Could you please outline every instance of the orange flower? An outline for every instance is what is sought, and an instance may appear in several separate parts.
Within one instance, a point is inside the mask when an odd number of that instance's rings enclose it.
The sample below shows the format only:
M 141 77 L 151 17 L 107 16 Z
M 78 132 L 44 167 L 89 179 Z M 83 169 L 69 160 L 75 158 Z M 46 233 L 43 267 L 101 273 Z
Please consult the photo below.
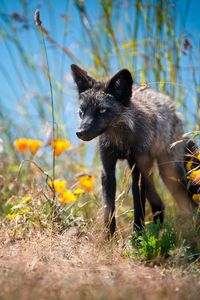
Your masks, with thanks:
M 27 148 L 28 144 L 27 139 L 22 138 L 20 139 L 15 140 L 14 145 L 20 153 L 24 154 Z
M 79 183 L 81 187 L 85 190 L 89 192 L 92 192 L 94 187 L 94 176 L 91 176 L 86 175 L 82 176 L 79 180 Z
M 67 190 L 63 190 L 61 194 L 61 198 L 60 196 L 59 201 L 61 204 L 68 204 L 76 201 L 77 199 L 76 195 L 74 195 L 71 191 L 66 189 Z
M 186 166 L 186 170 L 189 171 L 190 171 L 193 164 L 193 160 L 191 160 L 187 162 Z
M 200 192 L 199 194 L 195 194 L 192 196 L 193 200 L 200 201 Z
M 36 140 L 32 139 L 29 139 L 28 142 L 28 147 L 31 153 L 34 154 L 36 153 L 38 149 L 42 146 L 42 142 L 40 140 L 34 139 Z
M 188 176 L 188 178 L 194 182 L 195 184 L 200 185 L 200 168 L 199 170 L 195 170 L 191 172 Z
M 71 145 L 70 141 L 66 140 L 64 140 L 60 137 L 59 136 L 56 140 L 52 140 L 51 143 L 51 147 L 54 148 L 55 152 L 56 157 L 57 156 L 60 156 L 63 152 L 68 150 L 71 149 L 72 145 Z
M 23 138 L 15 140 L 14 145 L 20 153 L 24 154 L 27 149 L 29 149 L 29 151 L 33 154 L 35 154 L 40 147 L 41 147 L 42 143 L 40 140 L 34 139 L 28 139 Z

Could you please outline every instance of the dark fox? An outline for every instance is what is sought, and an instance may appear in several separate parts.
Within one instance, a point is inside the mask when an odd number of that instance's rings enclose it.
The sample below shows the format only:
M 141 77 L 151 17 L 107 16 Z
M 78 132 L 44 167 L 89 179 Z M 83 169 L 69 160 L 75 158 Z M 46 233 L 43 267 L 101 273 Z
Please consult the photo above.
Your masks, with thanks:
M 141 87 L 134 84 L 131 74 L 127 69 L 121 70 L 106 82 L 101 82 L 97 81 L 91 77 L 83 70 L 75 65 L 71 66 L 73 76 L 78 88 L 80 104 L 79 114 L 81 119 L 80 127 L 76 134 L 81 139 L 85 141 L 90 141 L 99 135 L 99 145 L 100 155 L 103 167 L 102 176 L 102 180 L 103 194 L 105 202 L 105 223 L 109 235 L 113 235 L 116 226 L 114 213 L 115 209 L 115 196 L 116 190 L 115 167 L 118 159 L 126 159 L 131 169 L 135 166 L 133 173 L 133 178 L 132 189 L 134 198 L 135 220 L 135 227 L 142 228 L 144 221 L 145 199 L 146 197 L 151 205 L 155 223 L 159 220 L 162 224 L 164 217 L 164 205 L 154 186 L 153 175 L 153 163 L 157 162 L 160 174 L 164 182 L 179 206 L 183 209 L 189 209 L 191 210 L 197 206 L 189 194 L 186 188 L 187 184 L 184 163 L 184 158 L 185 144 L 181 143 L 171 148 L 171 145 L 182 138 L 183 131 L 182 122 L 172 102 L 168 96 L 145 87 Z M 139 189 L 138 181 L 141 173 L 141 184 Z

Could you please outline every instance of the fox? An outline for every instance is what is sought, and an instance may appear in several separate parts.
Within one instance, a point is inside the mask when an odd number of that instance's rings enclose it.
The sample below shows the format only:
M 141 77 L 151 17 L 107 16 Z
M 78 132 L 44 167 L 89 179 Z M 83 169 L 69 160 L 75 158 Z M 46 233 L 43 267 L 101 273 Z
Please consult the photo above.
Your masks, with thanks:
M 144 226 L 145 206 L 145 199 L 148 199 L 152 209 L 154 222 L 164 223 L 164 204 L 156 189 L 153 178 L 154 172 L 154 164 L 157 164 L 161 178 L 180 208 L 186 211 L 193 211 L 197 206 L 187 189 L 186 172 L 184 162 L 185 147 L 187 142 L 177 143 L 176 147 L 171 147 L 172 144 L 182 139 L 183 131 L 183 126 L 181 118 L 169 96 L 156 91 L 146 86 L 140 86 L 134 83 L 131 73 L 128 69 L 123 69 L 119 71 L 112 77 L 104 82 L 99 81 L 88 75 L 86 71 L 74 64 L 71 64 L 72 75 L 78 90 L 79 100 L 79 114 L 81 121 L 80 126 L 76 133 L 77 137 L 84 141 L 89 141 L 99 136 L 99 150 L 102 167 L 102 184 L 103 196 L 105 204 L 104 215 L 104 221 L 107 238 L 112 237 L 116 229 L 115 210 L 116 180 L 115 174 L 116 164 L 118 160 L 126 160 L 132 172 L 132 191 L 134 203 L 134 228 L 140 228 Z

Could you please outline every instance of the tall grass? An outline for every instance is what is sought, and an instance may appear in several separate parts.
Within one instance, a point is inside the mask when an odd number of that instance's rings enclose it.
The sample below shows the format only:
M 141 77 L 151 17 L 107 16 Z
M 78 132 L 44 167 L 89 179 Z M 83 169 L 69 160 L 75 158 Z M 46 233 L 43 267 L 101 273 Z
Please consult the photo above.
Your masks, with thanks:
M 55 10 L 53 17 L 54 4 L 49 1 L 49 6 L 46 1 L 41 8 L 44 12 L 45 30 L 43 34 L 48 48 L 52 82 L 55 95 L 55 120 L 63 130 L 67 115 L 62 111 L 70 99 L 72 86 L 63 79 L 68 71 L 71 62 L 79 63 L 92 73 L 103 79 L 122 67 L 128 67 L 133 73 L 136 83 L 147 83 L 154 88 L 166 92 L 172 96 L 183 113 L 186 121 L 186 129 L 198 129 L 200 104 L 199 89 L 199 45 L 198 38 L 186 32 L 187 12 L 190 8 L 189 1 L 185 1 L 184 5 L 180 7 L 178 2 L 174 4 L 170 1 L 123 1 L 119 2 L 109 0 L 96 2 L 75 0 L 67 2 L 66 6 L 62 4 L 62 11 Z M 42 52 L 37 49 L 39 44 L 42 50 L 42 42 L 33 26 L 32 16 L 34 11 L 33 7 L 23 1 L 19 2 L 21 7 L 19 11 L 9 10 L 5 6 L 1 8 L 0 22 L 1 28 L 1 44 L 9 60 L 10 72 L 1 61 L 1 76 L 4 80 L 6 85 L 11 87 L 9 93 L 5 88 L 4 93 L 8 93 L 9 97 L 12 107 L 5 105 L 5 95 L 1 94 L 1 125 L 4 136 L 10 146 L 8 150 L 12 151 L 12 141 L 17 135 L 15 128 L 20 127 L 21 123 L 26 124 L 24 134 L 35 134 L 44 122 L 50 122 L 49 115 L 51 107 L 47 108 L 46 101 L 48 90 L 45 77 L 49 75 L 43 63 L 44 58 Z M 12 116 L 17 107 L 20 114 L 20 122 L 15 122 Z M 52 23 L 53 18 L 59 30 L 55 35 Z M 9 129 L 4 125 L 8 118 L 11 125 Z M 92 5 L 96 7 L 94 17 L 90 7 Z M 75 50 L 70 50 L 70 43 L 75 45 Z M 81 52 L 77 50 L 77 46 L 81 48 Z M 71 30 L 73 34 L 73 40 L 70 34 Z M 62 12 L 62 19 L 59 17 Z M 38 58 L 34 58 L 36 53 Z M 12 78 L 16 78 L 14 83 Z
M 1 46 L 6 56 L 6 62 L 0 61 L 0 77 L 5 83 L 0 98 L 0 130 L 4 144 L 3 162 L 0 167 L 3 171 L 8 164 L 10 169 L 6 172 L 6 183 L 9 187 L 4 190 L 1 212 L 7 214 L 13 206 L 24 205 L 24 194 L 30 194 L 34 199 L 30 206 L 25 204 L 30 211 L 22 217 L 35 227 L 38 223 L 46 226 L 49 215 L 49 191 L 43 179 L 38 179 L 37 170 L 30 166 L 28 170 L 24 170 L 21 175 L 20 183 L 15 181 L 17 170 L 16 166 L 22 158 L 15 150 L 13 146 L 14 138 L 25 137 L 41 138 L 47 144 L 50 138 L 54 140 L 57 134 L 71 139 L 74 146 L 73 151 L 59 158 L 55 165 L 55 154 L 53 150 L 53 163 L 50 151 L 45 149 L 34 158 L 48 173 L 52 172 L 52 179 L 63 177 L 67 179 L 70 186 L 74 190 L 77 185 L 78 179 L 83 173 L 94 175 L 97 183 L 95 193 L 83 196 L 78 204 L 73 207 L 65 207 L 55 206 L 56 216 L 64 230 L 71 222 L 82 224 L 86 218 L 89 222 L 95 218 L 97 209 L 101 212 L 100 195 L 99 164 L 95 151 L 89 152 L 84 144 L 79 144 L 75 137 L 75 130 L 77 123 L 75 93 L 72 83 L 69 65 L 74 62 L 86 69 L 93 75 L 103 80 L 121 68 L 126 67 L 132 71 L 136 83 L 146 85 L 169 94 L 174 100 L 178 109 L 183 113 L 186 131 L 197 131 L 196 140 L 199 141 L 200 108 L 199 53 L 199 42 L 197 37 L 186 31 L 187 17 L 191 2 L 186 0 L 181 8 L 179 2 L 161 1 L 115 1 L 111 0 L 101 1 L 59 1 L 61 7 L 53 1 L 44 1 L 40 8 L 43 16 L 43 26 L 39 35 L 33 23 L 33 14 L 39 4 L 19 0 L 17 10 L 6 7 L 6 3 L 0 8 L 0 40 Z M 119 188 L 119 195 L 117 199 L 117 218 L 121 228 L 131 228 L 133 213 L 129 192 L 130 187 L 129 180 L 130 174 L 125 170 L 126 176 Z M 124 174 L 124 166 L 120 165 L 119 178 Z M 28 190 L 25 182 L 30 184 L 32 189 Z M 16 211 L 21 216 L 21 210 L 17 206 Z M 38 185 L 43 188 L 38 191 Z M 180 16 L 180 7 L 183 12 Z
M 36 10 L 35 13 L 34 17 L 36 25 L 38 28 L 38 29 L 42 36 L 42 40 L 44 48 L 46 62 L 47 68 L 47 75 L 49 84 L 50 94 L 51 109 L 52 121 L 52 136 L 54 143 L 56 139 L 56 129 L 55 118 L 54 101 L 52 83 L 51 79 L 50 70 L 48 56 L 46 46 L 45 39 L 44 35 L 46 32 L 45 28 L 42 26 L 42 22 L 40 18 L 40 14 L 39 10 Z M 55 173 L 55 166 L 56 162 L 55 153 L 55 148 L 54 146 L 52 153 L 52 179 L 53 183 L 52 187 L 53 193 L 53 200 L 55 200 L 55 191 L 54 187 Z

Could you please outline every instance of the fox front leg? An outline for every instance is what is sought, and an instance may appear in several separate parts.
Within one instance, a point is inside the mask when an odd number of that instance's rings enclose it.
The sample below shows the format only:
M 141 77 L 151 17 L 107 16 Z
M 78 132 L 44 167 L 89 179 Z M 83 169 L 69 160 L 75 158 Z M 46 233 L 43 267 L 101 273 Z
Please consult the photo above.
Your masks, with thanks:
M 102 181 L 103 195 L 105 204 L 104 215 L 104 221 L 106 233 L 106 238 L 108 239 L 113 236 L 114 233 L 116 228 L 115 214 L 115 201 L 116 187 L 115 168 L 117 160 L 117 157 L 111 152 L 107 151 L 103 149 L 104 150 L 100 150 L 101 157 L 103 169 L 102 172 Z
M 135 163 L 135 160 L 133 159 L 128 159 L 128 161 L 130 169 L 133 169 L 132 174 L 132 188 L 134 212 L 134 227 L 133 225 L 134 230 L 140 230 L 144 227 L 145 209 L 145 184 L 143 176 L 141 176 L 141 181 L 140 179 L 140 175 L 141 175 Z M 139 183 L 140 180 L 140 185 Z M 133 168 L 134 166 L 134 170 Z
M 140 230 L 144 227 L 145 211 L 145 187 L 145 182 L 143 177 L 141 174 L 141 178 L 140 187 L 139 185 L 139 181 L 140 173 L 136 165 L 132 175 L 133 180 L 132 185 L 132 190 L 134 201 L 134 229 L 139 230 Z

